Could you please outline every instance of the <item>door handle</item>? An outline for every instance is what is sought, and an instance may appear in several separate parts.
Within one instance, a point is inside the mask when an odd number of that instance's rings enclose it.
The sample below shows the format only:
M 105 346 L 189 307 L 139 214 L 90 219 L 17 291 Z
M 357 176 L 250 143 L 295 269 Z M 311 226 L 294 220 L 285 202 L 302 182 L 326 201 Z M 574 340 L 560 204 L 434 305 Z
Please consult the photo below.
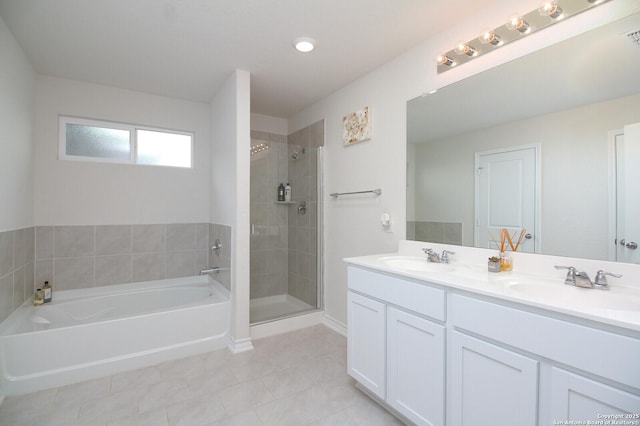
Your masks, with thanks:
M 630 249 L 637 249 L 638 245 L 636 242 L 628 242 L 630 243 L 626 243 L 626 247 Z
M 533 238 L 532 234 L 528 233 L 525 235 L 525 239 L 531 239 Z

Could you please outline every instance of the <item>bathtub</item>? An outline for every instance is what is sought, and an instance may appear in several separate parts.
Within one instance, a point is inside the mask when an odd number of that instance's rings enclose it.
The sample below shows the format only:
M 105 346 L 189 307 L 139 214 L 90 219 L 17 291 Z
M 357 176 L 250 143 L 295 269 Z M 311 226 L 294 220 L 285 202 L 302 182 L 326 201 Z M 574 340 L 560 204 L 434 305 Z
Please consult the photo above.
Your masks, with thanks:
M 35 307 L 29 299 L 0 324 L 0 396 L 16 395 L 59 386 L 156 364 L 168 360 L 227 347 L 230 314 L 229 292 L 209 276 L 192 277 L 62 291 L 54 291 L 52 303 Z

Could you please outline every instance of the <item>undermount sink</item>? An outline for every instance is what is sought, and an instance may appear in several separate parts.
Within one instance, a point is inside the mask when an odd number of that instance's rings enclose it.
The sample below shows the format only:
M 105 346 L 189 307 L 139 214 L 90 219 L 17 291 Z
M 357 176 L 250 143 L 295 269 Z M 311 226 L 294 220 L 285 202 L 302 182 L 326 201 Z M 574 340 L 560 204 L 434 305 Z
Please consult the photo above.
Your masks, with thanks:
M 459 268 L 453 264 L 428 262 L 426 257 L 406 256 L 392 255 L 394 256 L 385 256 L 378 259 L 379 262 L 387 266 L 404 270 L 409 271 L 434 272 L 438 271 L 443 272 L 452 272 Z
M 640 311 L 640 291 L 627 288 L 619 287 L 608 290 L 590 289 L 571 286 L 560 283 L 553 285 L 545 283 L 530 282 L 514 279 L 504 283 L 509 291 L 522 296 L 529 297 L 533 299 L 543 299 L 548 302 L 597 308 L 601 309 L 621 311 Z

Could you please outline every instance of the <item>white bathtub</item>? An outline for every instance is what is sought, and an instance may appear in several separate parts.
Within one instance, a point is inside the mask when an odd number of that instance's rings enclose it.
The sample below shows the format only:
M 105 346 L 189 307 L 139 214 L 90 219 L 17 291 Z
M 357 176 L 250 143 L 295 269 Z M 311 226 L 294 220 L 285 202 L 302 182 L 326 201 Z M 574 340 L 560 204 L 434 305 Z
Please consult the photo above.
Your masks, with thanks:
M 76 290 L 54 291 L 52 303 L 36 307 L 28 300 L 0 325 L 0 395 L 16 395 L 54 387 L 155 364 L 163 361 L 223 348 L 228 345 L 229 292 L 208 275 L 184 278 L 100 287 Z

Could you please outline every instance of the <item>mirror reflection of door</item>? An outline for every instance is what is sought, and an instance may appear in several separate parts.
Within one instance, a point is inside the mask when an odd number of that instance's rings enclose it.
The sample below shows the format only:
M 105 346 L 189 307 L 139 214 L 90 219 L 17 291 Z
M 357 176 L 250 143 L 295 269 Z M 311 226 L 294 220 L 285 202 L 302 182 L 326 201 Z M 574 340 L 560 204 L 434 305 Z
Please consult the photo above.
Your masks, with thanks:
M 640 123 L 624 126 L 624 134 L 616 136 L 616 211 L 616 260 L 631 263 L 640 263 L 640 249 L 638 245 L 640 241 L 640 221 L 627 219 L 640 217 L 640 194 L 638 182 L 640 182 Z
M 500 243 L 499 228 L 506 228 L 513 235 L 519 236 L 521 229 L 526 229 L 527 238 L 523 239 L 517 251 L 535 253 L 536 220 L 538 216 L 537 177 L 538 170 L 537 159 L 537 146 L 527 146 L 476 153 L 476 175 L 475 212 L 476 222 L 475 243 L 477 247 L 497 248 L 492 240 L 492 236 Z

